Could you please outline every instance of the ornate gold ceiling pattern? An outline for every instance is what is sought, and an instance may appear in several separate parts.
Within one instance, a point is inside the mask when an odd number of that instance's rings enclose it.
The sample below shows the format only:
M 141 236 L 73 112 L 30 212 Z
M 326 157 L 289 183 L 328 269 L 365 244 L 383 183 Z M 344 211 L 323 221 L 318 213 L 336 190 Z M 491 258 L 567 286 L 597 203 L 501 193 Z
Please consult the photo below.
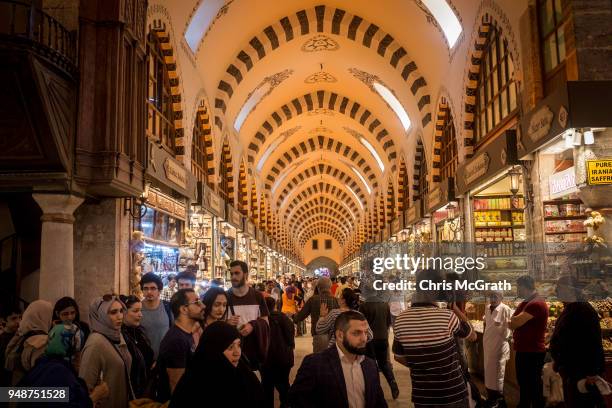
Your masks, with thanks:
M 391 170 L 395 172 L 397 154 L 395 146 L 390 133 L 376 116 L 371 111 L 361 104 L 337 93 L 320 90 L 294 99 L 290 102 L 283 105 L 274 112 L 270 116 L 261 126 L 248 146 L 248 163 L 256 163 L 255 158 L 266 142 L 284 123 L 307 112 L 317 109 L 328 109 L 348 117 L 365 128 L 374 136 L 376 141 L 380 144 L 387 155 L 387 159 L 391 165 Z
M 223 130 L 225 114 L 234 91 L 256 64 L 265 59 L 266 56 L 286 43 L 313 33 L 338 36 L 359 44 L 377 54 L 387 62 L 401 77 L 408 84 L 413 96 L 418 99 L 423 127 L 432 121 L 432 115 L 429 106 L 431 99 L 425 78 L 419 73 L 416 62 L 410 58 L 406 49 L 397 42 L 394 37 L 376 25 L 357 15 L 353 15 L 342 9 L 320 5 L 313 8 L 301 10 L 296 13 L 282 18 L 277 22 L 264 28 L 261 33 L 251 38 L 248 45 L 239 51 L 233 63 L 228 66 L 223 79 L 219 82 L 215 99 L 215 125 Z

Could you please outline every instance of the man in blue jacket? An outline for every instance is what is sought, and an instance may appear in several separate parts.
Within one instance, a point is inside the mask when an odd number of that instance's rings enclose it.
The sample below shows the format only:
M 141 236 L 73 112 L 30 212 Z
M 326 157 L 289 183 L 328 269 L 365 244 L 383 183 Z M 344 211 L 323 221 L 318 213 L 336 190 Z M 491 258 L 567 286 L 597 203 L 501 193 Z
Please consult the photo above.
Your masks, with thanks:
M 335 345 L 319 353 L 306 356 L 298 372 L 289 394 L 291 408 L 313 407 L 322 408 L 350 407 L 383 408 L 387 406 L 380 383 L 377 365 L 373 359 L 365 357 L 368 327 L 367 321 L 363 314 L 356 311 L 348 311 L 339 315 L 335 323 L 335 329 L 336 341 Z

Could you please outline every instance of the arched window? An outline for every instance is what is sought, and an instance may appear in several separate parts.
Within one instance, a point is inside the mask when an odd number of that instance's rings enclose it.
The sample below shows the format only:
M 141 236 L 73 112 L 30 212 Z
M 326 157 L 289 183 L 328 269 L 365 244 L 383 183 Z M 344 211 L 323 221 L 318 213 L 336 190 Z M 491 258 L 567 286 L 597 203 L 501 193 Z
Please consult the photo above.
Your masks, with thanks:
M 192 172 L 197 180 L 210 185 L 208 178 L 208 170 L 209 166 L 207 154 L 206 142 L 204 134 L 204 125 L 200 114 L 197 113 L 193 129 L 193 133 L 191 155 L 191 162 Z
M 229 186 L 228 173 L 228 169 L 226 161 L 222 159 L 220 162 L 219 173 L 220 180 L 219 185 L 219 193 L 222 198 L 227 202 L 229 202 Z
M 453 119 L 449 109 L 447 109 L 442 130 L 442 136 L 440 154 L 440 176 L 442 181 L 450 177 L 454 177 L 458 163 L 457 145 L 455 128 L 453 123 Z
M 419 182 L 418 187 L 419 197 L 421 200 L 422 204 L 429 191 L 429 184 L 427 178 L 427 165 L 425 157 L 422 157 L 419 170 Z
M 160 143 L 174 155 L 175 138 L 174 114 L 170 80 L 167 66 L 165 62 L 160 40 L 155 31 L 151 31 L 148 36 L 148 46 L 149 50 L 148 69 L 149 74 L 147 103 L 148 107 L 148 136 Z
M 476 97 L 476 106 L 474 128 L 475 141 L 477 145 L 483 139 L 517 108 L 517 92 L 514 74 L 514 65 L 509 51 L 507 42 L 503 37 L 499 29 L 493 24 L 488 24 L 489 30 L 484 52 L 481 59 L 479 76 Z

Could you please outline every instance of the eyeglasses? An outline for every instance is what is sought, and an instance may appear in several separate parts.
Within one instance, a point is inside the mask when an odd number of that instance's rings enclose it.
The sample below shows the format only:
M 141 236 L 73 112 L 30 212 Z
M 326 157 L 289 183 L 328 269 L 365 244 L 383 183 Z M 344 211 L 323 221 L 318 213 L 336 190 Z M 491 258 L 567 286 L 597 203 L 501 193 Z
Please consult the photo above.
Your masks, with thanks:
M 115 300 L 119 300 L 118 295 L 114 294 L 106 294 L 102 296 L 102 298 L 103 302 L 100 302 L 97 308 L 97 311 L 99 311 L 100 306 L 105 302 L 109 302 Z
M 194 305 L 194 304 L 197 305 L 202 306 L 203 304 L 204 303 L 200 300 L 196 300 L 196 301 L 186 303 L 185 306 Z

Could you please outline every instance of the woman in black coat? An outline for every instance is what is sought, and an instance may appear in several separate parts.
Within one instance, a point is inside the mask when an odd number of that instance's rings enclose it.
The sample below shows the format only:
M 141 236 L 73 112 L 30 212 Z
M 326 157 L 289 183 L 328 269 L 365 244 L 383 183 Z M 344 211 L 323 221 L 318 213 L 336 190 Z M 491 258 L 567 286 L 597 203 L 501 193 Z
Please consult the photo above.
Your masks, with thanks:
M 137 399 L 144 396 L 154 361 L 154 353 L 149 340 L 143 328 L 140 324 L 142 317 L 142 304 L 139 298 L 133 295 L 120 297 L 126 308 L 122 328 L 122 333 L 132 358 L 130 377 L 131 385 Z
M 213 407 L 260 408 L 264 406 L 262 389 L 258 379 L 241 359 L 240 334 L 234 326 L 222 321 L 218 321 L 209 325 L 203 333 L 196 351 L 185 372 L 174 391 L 168 408 L 188 407 L 194 405 L 194 395 L 201 396 L 202 406 Z

